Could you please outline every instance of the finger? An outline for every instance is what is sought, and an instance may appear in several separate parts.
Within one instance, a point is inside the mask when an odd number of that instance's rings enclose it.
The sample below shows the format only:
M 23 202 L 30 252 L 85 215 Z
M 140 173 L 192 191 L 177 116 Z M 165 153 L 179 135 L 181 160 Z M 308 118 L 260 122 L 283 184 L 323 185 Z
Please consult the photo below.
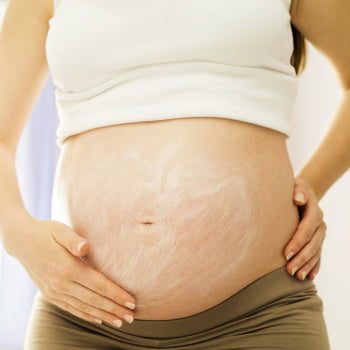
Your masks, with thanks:
M 123 305 L 132 309 L 136 308 L 135 307 L 135 302 L 134 298 L 127 293 L 127 292 L 111 281 L 103 275 L 95 270 L 89 267 L 84 263 L 80 261 L 81 265 L 80 268 L 80 273 L 77 274 L 75 281 L 83 286 L 92 290 L 93 291 L 114 301 L 118 304 Z
M 79 299 L 73 296 L 65 294 L 60 294 L 59 296 L 60 300 L 80 311 L 84 313 L 92 316 L 92 317 L 100 319 L 109 323 L 115 327 L 120 327 L 123 325 L 123 321 L 121 317 L 115 315 L 103 310 L 96 308 L 91 305 L 87 304 Z
M 319 259 L 319 258 L 321 254 L 321 247 L 314 256 L 300 268 L 299 269 L 295 274 L 296 277 L 301 280 L 304 280 L 311 270 L 315 265 Z
M 305 180 L 299 177 L 296 177 L 294 180 L 294 192 L 293 197 L 295 202 L 300 205 L 304 204 L 308 201 L 309 195 L 309 186 Z
M 321 254 L 319 258 L 319 259 L 315 265 L 312 269 L 309 274 L 311 279 L 314 279 L 317 273 L 319 272 L 321 260 Z
M 312 238 L 313 234 L 317 228 L 321 223 L 323 219 L 323 212 L 318 206 L 317 198 L 316 200 L 312 195 L 309 200 L 305 206 L 305 211 L 296 231 L 286 246 L 284 252 L 286 259 L 289 260 L 292 256 L 297 254 L 302 247 Z
M 100 323 L 102 323 L 102 320 L 95 317 L 91 315 L 81 311 L 77 309 L 68 303 L 58 299 L 52 298 L 48 299 L 47 299 L 50 303 L 54 304 L 59 307 L 67 311 L 76 316 L 89 322 Z
M 103 310 L 109 313 L 123 318 L 125 315 L 129 315 L 134 319 L 134 313 L 128 308 L 122 306 L 114 302 L 110 299 L 95 293 L 89 289 L 84 287 L 77 283 L 73 282 L 68 292 L 64 293 L 74 297 L 75 296 L 79 296 L 79 300 L 85 303 L 94 307 L 94 308 Z
M 303 205 L 307 202 L 306 195 L 305 193 L 300 191 L 300 190 L 296 191 L 295 191 L 294 195 L 293 199 L 294 197 L 294 202 L 298 205 Z
M 72 255 L 79 257 L 86 255 L 89 249 L 89 242 L 67 227 L 67 229 L 64 228 L 51 233 L 52 238 L 59 244 L 68 250 Z
M 302 266 L 316 254 L 319 248 L 320 248 L 325 237 L 326 228 L 324 227 L 326 226 L 323 221 L 317 229 L 312 238 L 292 259 L 287 265 L 287 269 L 292 275 Z
M 298 205 L 303 205 L 307 202 L 308 198 L 307 190 L 306 189 L 302 189 L 299 187 L 305 187 L 298 185 L 300 186 L 295 186 L 294 191 L 293 198 L 294 202 Z

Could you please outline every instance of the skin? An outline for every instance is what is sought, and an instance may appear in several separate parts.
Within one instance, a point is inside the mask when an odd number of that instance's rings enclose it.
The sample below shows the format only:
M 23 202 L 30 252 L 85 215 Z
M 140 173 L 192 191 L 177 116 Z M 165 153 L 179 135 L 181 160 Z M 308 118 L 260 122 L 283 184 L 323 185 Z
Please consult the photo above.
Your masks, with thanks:
M 328 59 L 337 72 L 343 92 L 343 97 L 332 122 L 322 140 L 309 159 L 296 174 L 296 192 L 301 190 L 309 199 L 310 204 L 302 205 L 301 215 L 313 217 L 319 225 L 314 226 L 306 219 L 300 222 L 299 228 L 287 246 L 284 253 L 286 257 L 293 250 L 295 254 L 294 258 L 287 264 L 287 269 L 291 274 L 293 267 L 297 268 L 296 276 L 301 279 L 303 270 L 312 279 L 319 270 L 321 255 L 320 237 L 325 235 L 326 225 L 322 219 L 323 214 L 320 208 L 316 209 L 316 203 L 325 195 L 328 190 L 350 167 L 350 155 L 348 151 L 350 147 L 350 50 L 349 40 L 350 24 L 348 19 L 350 14 L 350 3 L 345 0 L 339 1 L 325 0 L 321 1 L 313 0 L 304 1 L 292 0 L 290 8 L 291 21 L 294 25 L 314 47 Z
M 296 177 L 293 197 L 294 203 L 300 207 L 300 215 L 301 219 L 296 232 L 287 246 L 284 251 L 284 255 L 287 261 L 291 261 L 287 265 L 287 269 L 291 274 L 296 276 L 298 279 L 303 280 L 307 277 L 312 281 L 319 270 L 320 264 L 322 244 L 325 238 L 327 226 L 323 220 L 324 215 L 322 210 L 318 205 L 318 201 L 313 190 L 305 180 L 300 177 Z M 301 193 L 303 197 L 300 197 Z
M 3 196 L 0 205 L 1 213 L 0 224 L 4 245 L 14 256 L 19 240 L 17 232 L 24 229 L 14 224 L 16 216 L 22 216 L 30 227 L 34 227 L 34 223 L 25 210 L 15 178 L 14 159 L 20 135 L 40 94 L 49 72 L 45 56 L 44 45 L 48 28 L 48 22 L 53 12 L 52 3 L 45 0 L 11 0 L 5 19 L 0 40 L 1 49 L 0 54 L 0 68 L 4 83 L 0 84 L 1 107 L 0 116 L 0 163 Z M 310 186 L 308 191 L 304 188 L 308 201 L 302 212 L 308 220 L 301 222 L 295 235 L 285 250 L 285 257 L 291 250 L 298 252 L 288 265 L 288 273 L 294 266 L 301 267 L 296 276 L 301 279 L 301 271 L 313 268 L 313 273 L 318 272 L 320 257 L 320 248 L 316 251 L 315 247 L 319 247 L 325 226 L 320 219 L 316 220 L 317 202 L 337 179 L 342 175 L 349 166 L 349 155 L 345 153 L 349 146 L 349 88 L 350 84 L 349 63 L 349 46 L 343 44 L 347 41 L 345 36 L 349 31 L 347 17 L 342 15 L 349 12 L 349 3 L 345 1 L 335 2 L 331 0 L 320 2 L 316 0 L 300 2 L 293 0 L 291 7 L 292 21 L 305 37 L 330 59 L 337 69 L 344 88 L 344 102 L 329 132 L 310 160 L 300 171 L 299 176 Z M 74 248 L 79 241 L 72 230 L 65 228 L 70 234 L 69 239 L 55 241 L 70 249 L 72 255 L 78 255 Z M 80 317 L 88 318 L 88 314 L 64 305 L 70 311 Z M 64 289 L 62 280 L 54 282 L 57 287 Z M 67 276 L 67 271 L 63 270 L 62 276 Z M 309 262 L 307 266 L 302 264 L 304 260 Z M 93 283 L 91 278 L 86 284 Z M 319 223 L 315 230 L 315 222 Z M 2 232 L 12 232 L 6 235 Z
M 234 294 L 259 277 L 286 264 L 282 251 L 298 225 L 298 209 L 292 202 L 294 177 L 286 148 L 284 134 L 252 124 L 221 118 L 200 118 L 196 117 L 149 123 L 130 123 L 99 128 L 69 137 L 64 146 L 57 169 L 53 199 L 52 218 L 64 223 L 91 242 L 91 249 L 85 261 L 133 295 L 137 302 L 135 319 L 169 319 L 187 316 L 208 308 Z M 264 148 L 264 157 L 259 151 Z

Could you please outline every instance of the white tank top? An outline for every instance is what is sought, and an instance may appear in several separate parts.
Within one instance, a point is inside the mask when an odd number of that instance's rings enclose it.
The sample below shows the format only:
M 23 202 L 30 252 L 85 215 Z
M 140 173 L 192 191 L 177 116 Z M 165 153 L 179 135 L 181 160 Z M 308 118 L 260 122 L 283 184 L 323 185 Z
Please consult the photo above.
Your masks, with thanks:
M 216 117 L 240 120 L 270 128 L 290 136 L 291 116 L 298 85 L 298 78 L 290 61 L 293 50 L 293 40 L 289 10 L 291 0 L 55 0 L 54 14 L 50 21 L 46 44 L 46 54 L 53 81 L 56 87 L 55 94 L 60 124 L 57 130 L 57 144 L 61 147 L 68 136 L 103 126 L 126 123 L 189 117 Z

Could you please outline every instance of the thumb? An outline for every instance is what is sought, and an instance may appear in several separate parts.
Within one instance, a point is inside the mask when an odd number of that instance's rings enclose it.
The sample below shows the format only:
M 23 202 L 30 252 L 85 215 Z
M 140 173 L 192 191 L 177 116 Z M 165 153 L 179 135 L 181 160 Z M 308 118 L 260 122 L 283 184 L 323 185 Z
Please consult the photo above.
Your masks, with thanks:
M 306 203 L 307 199 L 307 195 L 303 192 L 299 190 L 295 190 L 294 193 L 294 200 L 296 203 L 297 204 L 301 205 Z
M 61 231 L 59 237 L 55 236 L 54 237 L 54 238 L 57 242 L 68 250 L 69 250 L 71 254 L 78 257 L 82 257 L 87 254 L 87 253 L 89 249 L 89 242 L 85 239 L 80 236 L 72 230 L 68 229 Z
M 306 203 L 308 199 L 308 190 L 309 190 L 307 182 L 301 178 L 297 177 L 295 178 L 294 187 L 294 193 L 293 198 L 296 204 L 298 205 L 302 205 Z
M 83 239 L 82 240 L 80 236 L 78 236 L 79 238 L 76 244 L 75 245 L 75 252 L 72 251 L 72 254 L 78 257 L 82 257 L 86 255 L 89 249 L 89 244 L 87 240 Z

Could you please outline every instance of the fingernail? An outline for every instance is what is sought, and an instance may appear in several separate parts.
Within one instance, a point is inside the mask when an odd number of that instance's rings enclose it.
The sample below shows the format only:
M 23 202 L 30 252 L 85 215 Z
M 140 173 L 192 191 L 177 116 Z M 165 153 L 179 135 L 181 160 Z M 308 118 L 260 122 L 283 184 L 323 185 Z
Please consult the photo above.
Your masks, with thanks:
M 294 266 L 292 270 L 292 273 L 290 274 L 294 275 L 298 268 L 297 266 Z
M 114 320 L 113 322 L 117 327 L 121 327 L 122 323 L 122 321 L 118 319 Z
M 305 271 L 303 271 L 302 274 L 302 279 L 304 280 L 306 276 L 307 272 Z
M 305 200 L 305 197 L 303 193 L 299 192 L 295 197 L 296 200 L 302 202 L 306 201 Z
M 131 309 L 135 309 L 135 304 L 128 301 L 126 303 L 125 301 L 125 306 Z
M 85 241 L 82 241 L 78 243 L 77 246 L 77 250 L 80 251 L 80 250 L 85 243 Z
M 101 325 L 102 321 L 103 320 L 96 318 L 94 319 L 96 323 L 100 323 Z
M 134 319 L 133 318 L 131 315 L 124 315 L 123 319 L 124 317 L 124 321 L 125 319 L 128 323 L 132 323 Z
M 288 262 L 290 259 L 294 254 L 294 252 L 290 252 L 287 256 L 286 258 Z

